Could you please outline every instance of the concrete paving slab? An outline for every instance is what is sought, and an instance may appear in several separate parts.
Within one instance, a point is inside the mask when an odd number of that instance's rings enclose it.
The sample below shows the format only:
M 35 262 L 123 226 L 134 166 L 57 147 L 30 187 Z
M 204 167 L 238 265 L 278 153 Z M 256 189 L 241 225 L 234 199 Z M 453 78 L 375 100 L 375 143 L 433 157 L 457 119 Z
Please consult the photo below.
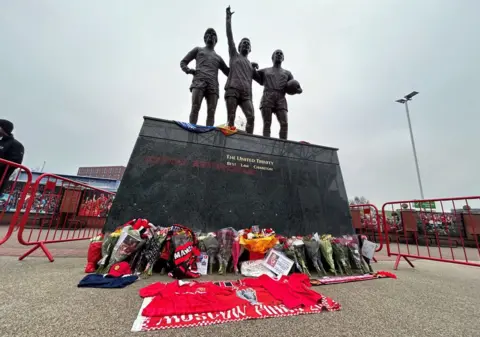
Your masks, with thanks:
M 76 287 L 83 275 L 84 258 L 57 258 L 53 264 L 42 258 L 33 258 L 20 262 L 15 257 L 0 257 L 1 284 L 0 289 L 0 335 L 5 337 L 42 336 L 50 337 L 79 336 L 103 336 L 107 337 L 140 336 L 257 336 L 354 336 L 401 337 L 416 336 L 434 337 L 449 336 L 479 336 L 480 294 L 478 287 L 480 279 L 479 268 L 415 260 L 416 269 L 412 269 L 406 264 L 401 264 L 397 280 L 386 279 L 338 285 L 323 286 L 314 288 L 340 302 L 344 308 L 339 312 L 283 318 L 241 322 L 208 327 L 150 332 L 131 333 L 130 329 L 142 302 L 138 295 L 138 290 L 151 282 L 170 279 L 156 275 L 147 280 L 141 280 L 124 289 L 80 289 Z M 393 263 L 389 261 L 376 263 L 375 268 L 391 271 Z M 216 277 L 216 279 L 231 279 L 233 276 Z

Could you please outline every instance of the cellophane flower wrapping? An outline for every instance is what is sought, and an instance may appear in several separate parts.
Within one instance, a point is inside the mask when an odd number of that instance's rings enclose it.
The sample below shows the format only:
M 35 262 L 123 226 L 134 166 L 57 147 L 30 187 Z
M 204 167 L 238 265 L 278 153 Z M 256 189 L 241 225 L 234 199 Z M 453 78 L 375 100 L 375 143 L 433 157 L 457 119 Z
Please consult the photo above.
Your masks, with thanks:
M 146 260 L 144 252 L 144 248 L 146 244 L 146 241 L 142 241 L 144 242 L 140 243 L 136 251 L 133 255 L 129 260 L 129 264 L 133 274 L 137 275 L 142 273 L 146 266 L 147 261 Z
M 356 238 L 347 235 L 343 237 L 345 240 L 349 258 L 354 269 L 358 270 L 359 271 L 363 274 L 369 273 L 368 272 L 368 268 L 365 268 L 364 264 L 361 257 L 357 240 Z
M 212 233 L 206 236 L 202 241 L 209 259 L 209 273 L 213 273 L 213 266 L 216 260 L 216 256 L 218 255 L 219 249 L 219 243 L 216 237 L 215 238 L 215 234 Z
M 144 242 L 138 230 L 133 230 L 130 225 L 123 228 L 122 232 L 114 247 L 106 268 L 108 273 L 113 264 L 124 261 L 128 258 L 133 256 L 142 242 Z
M 373 273 L 373 269 L 372 268 L 370 259 L 362 255 L 361 250 L 361 249 L 363 245 L 363 241 L 369 239 L 364 235 L 358 235 L 358 242 L 359 244 L 362 264 L 367 271 L 368 269 L 368 272 Z M 361 243 L 360 241 L 361 239 Z
M 306 252 L 308 257 L 312 263 L 319 276 L 324 275 L 326 275 L 326 272 L 324 268 L 323 264 L 321 260 L 320 245 L 318 241 L 312 238 L 304 238 L 304 243 Z
M 293 244 L 296 239 L 297 238 L 288 238 L 285 242 L 284 247 L 285 251 L 285 255 L 290 259 L 294 261 L 295 268 L 296 268 L 298 272 L 302 272 L 302 268 L 295 252 L 295 248 Z
M 121 230 L 122 229 L 120 229 L 105 236 L 102 243 L 102 257 L 100 261 L 98 263 L 98 267 L 96 273 L 101 274 L 108 272 L 107 266 L 114 248 L 120 236 Z
M 216 236 L 219 246 L 218 258 L 220 266 L 219 269 L 219 273 L 221 274 L 225 273 L 229 262 L 232 257 L 232 249 L 234 241 L 237 235 L 236 230 L 230 227 L 226 228 L 217 231 Z
M 301 269 L 301 272 L 309 276 L 310 277 L 311 276 L 308 268 L 306 262 L 305 247 L 304 243 L 302 239 L 295 239 L 293 242 L 294 252 Z
M 178 231 L 173 233 L 172 240 L 175 247 L 179 247 L 185 244 L 191 240 L 186 233 L 185 233 L 181 230 Z
M 235 274 L 239 274 L 239 269 L 238 267 L 239 259 L 244 250 L 244 249 L 240 244 L 240 239 L 238 235 L 236 236 L 238 237 L 234 238 L 234 241 L 232 245 L 232 261 L 234 269 Z
M 255 254 L 263 255 L 276 245 L 278 241 L 273 231 L 263 231 L 259 233 L 250 232 L 247 228 L 240 237 L 240 244 L 244 246 L 245 249 L 252 253 L 257 253 Z
M 348 255 L 345 255 L 344 245 L 341 239 L 333 238 L 331 241 L 334 259 L 336 261 L 339 268 L 341 274 L 353 275 L 352 274 L 351 267 L 348 259 Z
M 153 274 L 153 268 L 157 261 L 159 260 L 161 252 L 163 242 L 165 239 L 165 235 L 160 234 L 156 230 L 151 237 L 146 241 L 145 246 L 141 251 L 144 267 L 142 266 L 143 271 L 142 272 L 142 276 L 148 277 Z
M 330 241 L 331 239 L 331 235 L 322 235 L 319 242 L 320 246 L 320 250 L 323 256 L 325 261 L 327 262 L 329 270 L 329 272 L 335 275 L 337 275 L 335 268 L 335 265 L 333 257 L 333 251 L 332 246 Z

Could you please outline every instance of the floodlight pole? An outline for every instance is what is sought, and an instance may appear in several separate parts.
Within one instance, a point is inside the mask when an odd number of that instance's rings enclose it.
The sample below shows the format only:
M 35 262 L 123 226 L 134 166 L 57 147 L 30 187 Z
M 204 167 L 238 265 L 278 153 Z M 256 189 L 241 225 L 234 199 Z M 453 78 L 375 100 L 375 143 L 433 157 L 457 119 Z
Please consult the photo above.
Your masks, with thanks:
M 410 134 L 411 141 L 413 150 L 413 152 L 416 168 L 417 177 L 420 191 L 421 199 L 421 200 L 425 200 L 424 196 L 423 189 L 420 172 L 418 160 L 415 143 L 410 116 L 409 112 L 408 101 L 412 100 L 412 97 L 418 94 L 418 92 L 412 92 L 404 97 L 404 98 L 396 101 L 396 102 L 404 104 L 405 106 L 407 118 Z

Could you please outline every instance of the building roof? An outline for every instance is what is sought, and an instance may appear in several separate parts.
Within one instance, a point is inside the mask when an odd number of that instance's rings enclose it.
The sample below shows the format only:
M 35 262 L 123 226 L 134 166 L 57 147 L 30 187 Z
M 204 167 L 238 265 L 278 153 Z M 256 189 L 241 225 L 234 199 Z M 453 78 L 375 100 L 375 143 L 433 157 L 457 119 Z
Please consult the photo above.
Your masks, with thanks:
M 96 188 L 112 192 L 116 192 L 120 183 L 120 180 L 111 179 L 105 178 L 87 177 L 74 175 L 62 174 L 54 174 L 54 175 L 75 181 L 89 185 Z M 32 173 L 32 181 L 35 181 L 39 177 L 46 173 L 42 172 L 38 172 L 34 171 Z M 19 176 L 18 179 L 19 182 L 26 182 L 27 178 L 26 174 L 22 171 Z

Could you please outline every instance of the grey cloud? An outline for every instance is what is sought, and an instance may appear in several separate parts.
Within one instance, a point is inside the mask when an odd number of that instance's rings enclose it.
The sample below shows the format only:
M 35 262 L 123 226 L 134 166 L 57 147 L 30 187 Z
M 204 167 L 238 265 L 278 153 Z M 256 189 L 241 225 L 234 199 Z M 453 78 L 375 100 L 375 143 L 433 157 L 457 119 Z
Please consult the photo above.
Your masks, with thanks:
M 480 81 L 480 49 L 477 42 L 480 31 L 477 15 L 480 11 L 480 2 L 468 0 L 454 2 L 449 0 L 397 1 L 304 1 L 296 3 L 281 0 L 274 3 L 247 1 L 231 3 L 234 12 L 233 27 L 236 40 L 248 35 L 252 42 L 251 59 L 264 66 L 269 64 L 272 51 L 280 47 L 285 53 L 285 65 L 303 85 L 304 95 L 290 98 L 290 138 L 340 148 L 340 158 L 349 196 L 364 195 L 378 204 L 386 200 L 415 198 L 419 196 L 404 107 L 393 101 L 412 90 L 421 91 L 410 106 L 425 190 L 427 197 L 476 194 L 480 185 L 477 152 L 480 102 L 476 99 Z M 201 44 L 204 28 L 214 27 L 219 34 L 218 52 L 227 60 L 227 46 L 224 31 L 224 1 L 178 3 L 174 6 L 158 1 L 2 1 L 0 13 L 0 109 L 2 116 L 15 121 L 17 137 L 26 145 L 26 165 L 39 166 L 46 159 L 48 171 L 73 174 L 80 165 L 126 164 L 144 115 L 187 120 L 190 105 L 189 80 L 179 69 L 179 61 L 193 46 Z M 261 132 L 261 119 L 258 109 L 261 87 L 254 85 L 254 102 L 257 112 L 256 134 Z M 226 121 L 225 106 L 220 101 L 216 119 L 217 123 Z M 271 134 L 279 134 L 276 123 Z M 205 106 L 199 119 L 205 119 Z M 220 74 L 220 86 L 226 79 Z

